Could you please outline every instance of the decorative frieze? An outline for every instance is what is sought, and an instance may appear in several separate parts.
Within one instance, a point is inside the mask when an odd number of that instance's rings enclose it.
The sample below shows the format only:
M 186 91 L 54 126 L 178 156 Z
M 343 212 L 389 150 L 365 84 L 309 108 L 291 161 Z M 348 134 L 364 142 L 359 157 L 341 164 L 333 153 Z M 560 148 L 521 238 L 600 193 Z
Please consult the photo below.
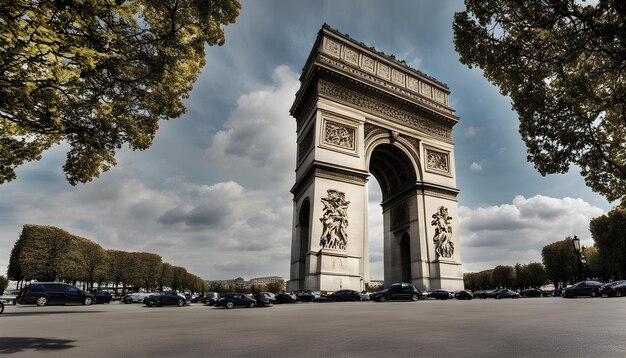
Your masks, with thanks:
M 426 149 L 426 168 L 430 170 L 440 171 L 443 172 L 448 173 L 450 172 L 449 167 L 448 158 L 448 154 L 446 153 L 435 151 L 430 149 Z
M 390 81 L 390 75 L 391 71 L 389 67 L 376 61 L 377 75 L 363 71 L 352 66 L 347 65 L 343 62 L 336 60 L 320 54 L 318 58 L 319 61 L 327 64 L 342 70 L 360 78 L 365 79 L 386 88 L 404 95 L 417 102 L 423 103 L 435 108 L 440 111 L 453 116 L 453 111 L 448 107 L 436 101 L 432 100 L 432 95 L 427 96 L 422 94 L 417 90 L 413 88 L 407 88 Z M 419 83 L 423 83 L 410 76 L 408 77 Z
M 355 144 L 356 128 L 343 125 L 334 122 L 328 121 L 324 121 L 324 143 L 351 150 L 355 150 Z
M 438 257 L 451 258 L 454 252 L 454 244 L 452 241 L 452 228 L 451 223 L 452 217 L 448 216 L 448 209 L 442 206 L 440 206 L 435 214 L 431 215 L 433 219 L 430 224 L 435 227 L 435 234 L 433 238 L 433 241 L 435 245 L 435 251 Z
M 393 120 L 397 120 L 416 129 L 451 142 L 451 137 L 452 129 L 427 118 L 422 117 L 414 112 L 410 112 L 388 104 L 376 99 L 345 88 L 321 79 L 318 83 L 318 90 L 320 94 L 328 96 L 335 100 L 341 101 L 353 105 L 362 110 L 375 114 L 384 116 Z
M 433 90 L 432 85 L 426 83 L 426 82 L 411 74 L 409 70 L 389 66 L 389 65 L 365 55 L 364 53 L 346 44 L 337 42 L 325 36 L 324 41 L 323 52 L 331 55 L 337 58 L 341 58 L 347 62 L 357 67 L 370 73 L 376 73 L 379 77 L 398 85 L 415 93 L 426 97 L 444 105 L 448 105 L 447 93 L 438 89 Z
M 406 202 L 404 202 L 399 204 L 391 210 L 392 215 L 392 229 L 396 227 L 409 221 L 409 210 L 408 206 Z

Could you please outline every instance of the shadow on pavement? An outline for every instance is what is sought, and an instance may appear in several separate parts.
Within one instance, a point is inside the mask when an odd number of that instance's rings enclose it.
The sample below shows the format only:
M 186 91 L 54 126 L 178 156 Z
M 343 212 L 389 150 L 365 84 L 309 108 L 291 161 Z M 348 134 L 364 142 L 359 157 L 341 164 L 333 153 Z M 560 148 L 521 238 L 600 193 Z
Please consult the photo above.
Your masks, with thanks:
M 0 337 L 0 354 L 8 354 L 22 352 L 27 350 L 44 351 L 68 349 L 75 347 L 72 340 L 28 337 Z
M 3 317 L 7 317 L 28 316 L 50 315 L 63 314 L 86 313 L 100 313 L 105 311 L 52 311 L 18 312 L 12 312 L 6 309 L 2 315 Z

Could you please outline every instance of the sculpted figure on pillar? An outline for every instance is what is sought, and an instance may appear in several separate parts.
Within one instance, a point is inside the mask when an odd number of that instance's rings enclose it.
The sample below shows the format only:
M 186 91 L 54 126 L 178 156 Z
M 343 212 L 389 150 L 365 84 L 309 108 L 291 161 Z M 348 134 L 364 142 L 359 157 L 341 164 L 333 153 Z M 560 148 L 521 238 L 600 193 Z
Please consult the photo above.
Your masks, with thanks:
M 348 222 L 347 209 L 350 202 L 345 200 L 345 193 L 332 189 L 327 190 L 328 196 L 320 199 L 324 205 L 324 209 L 323 217 L 319 219 L 323 225 L 323 232 L 320 241 L 320 245 L 324 248 L 338 249 L 345 250 L 347 243 L 347 232 Z
M 432 215 L 433 220 L 431 221 L 431 225 L 435 226 L 435 235 L 433 239 L 435 246 L 435 251 L 438 257 L 451 258 L 454 252 L 454 243 L 451 241 L 452 237 L 452 228 L 450 224 L 452 217 L 448 216 L 448 209 L 442 206 L 440 206 L 435 214 Z

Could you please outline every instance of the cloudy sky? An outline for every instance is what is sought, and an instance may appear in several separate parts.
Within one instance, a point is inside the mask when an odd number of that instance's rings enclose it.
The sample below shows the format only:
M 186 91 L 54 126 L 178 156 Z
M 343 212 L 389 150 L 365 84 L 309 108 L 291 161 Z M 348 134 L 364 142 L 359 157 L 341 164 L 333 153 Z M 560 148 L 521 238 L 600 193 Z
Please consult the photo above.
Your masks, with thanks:
M 518 122 L 507 97 L 503 97 L 480 73 L 461 64 L 453 47 L 452 14 L 464 9 L 462 1 L 368 1 L 244 0 L 238 22 L 226 28 L 226 45 L 207 49 L 207 62 L 187 102 L 188 111 L 182 118 L 162 123 L 152 147 L 144 152 L 119 151 L 117 166 L 92 182 L 74 187 L 68 185 L 61 170 L 67 148 L 61 145 L 45 153 L 43 159 L 20 167 L 17 180 L 0 186 L 0 267 L 7 267 L 10 251 L 24 224 L 53 225 L 100 243 L 105 248 L 159 253 L 165 261 L 208 279 L 278 275 L 288 278 L 291 235 L 292 195 L 288 192 L 295 180 L 295 121 L 288 112 L 299 84 L 297 79 L 323 23 L 401 60 L 449 85 L 451 103 L 461 121 L 454 128 L 460 211 L 462 258 L 465 271 L 475 271 L 499 265 L 541 261 L 540 250 L 546 244 L 576 234 L 590 246 L 589 220 L 611 209 L 613 205 L 587 188 L 575 167 L 568 174 L 541 177 L 526 160 L 526 149 L 517 132 Z M 382 218 L 378 185 L 372 176 L 370 180 L 370 258 L 372 279 L 382 279 Z

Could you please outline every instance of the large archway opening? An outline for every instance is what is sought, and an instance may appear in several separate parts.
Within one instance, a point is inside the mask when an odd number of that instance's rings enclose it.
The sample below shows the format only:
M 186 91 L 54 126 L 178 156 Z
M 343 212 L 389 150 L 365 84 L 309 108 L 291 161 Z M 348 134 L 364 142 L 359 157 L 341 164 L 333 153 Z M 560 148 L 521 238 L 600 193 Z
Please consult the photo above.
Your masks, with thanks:
M 371 175 L 368 185 L 368 244 L 370 280 L 380 280 L 384 277 L 386 281 L 401 282 L 411 282 L 412 275 L 411 268 L 411 252 L 410 237 L 407 232 L 397 231 L 404 224 L 408 223 L 408 212 L 401 199 L 404 192 L 415 185 L 417 178 L 416 171 L 408 155 L 397 146 L 390 144 L 379 144 L 372 152 L 369 162 L 369 171 Z M 403 221 L 402 215 L 406 216 L 407 220 Z M 388 215 L 388 220 L 384 219 L 384 215 Z

